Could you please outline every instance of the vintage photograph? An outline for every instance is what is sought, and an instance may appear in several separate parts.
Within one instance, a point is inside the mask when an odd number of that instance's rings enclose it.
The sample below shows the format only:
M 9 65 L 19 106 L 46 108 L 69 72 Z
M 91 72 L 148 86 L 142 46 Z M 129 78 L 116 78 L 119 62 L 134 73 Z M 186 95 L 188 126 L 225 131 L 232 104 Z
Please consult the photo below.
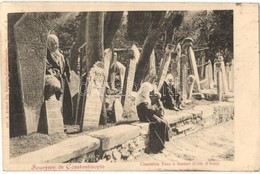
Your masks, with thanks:
M 8 34 L 10 98 L 10 157 L 13 162 L 31 163 L 35 161 L 39 154 L 61 150 L 58 156 L 50 154 L 39 159 L 38 163 L 55 162 L 77 163 L 84 162 L 107 162 L 148 161 L 162 161 L 175 162 L 182 161 L 229 161 L 234 159 L 233 121 L 234 117 L 233 94 L 233 85 L 234 75 L 233 64 L 234 60 L 233 51 L 233 10 L 216 10 L 210 11 L 134 11 L 62 13 L 58 12 L 40 13 L 8 13 Z M 65 141 L 67 146 L 62 146 Z
M 141 168 L 155 170 L 175 170 L 174 167 L 218 168 L 223 164 L 235 163 L 240 157 L 235 155 L 242 149 L 236 148 L 238 131 L 235 124 L 239 123 L 237 119 L 237 109 L 234 105 L 237 94 L 235 90 L 236 70 L 235 33 L 234 9 L 205 8 L 186 10 L 149 10 L 73 11 L 69 12 L 55 11 L 25 11 L 7 13 L 7 38 L 8 96 L 8 127 L 4 125 L 7 129 L 8 149 L 8 166 L 30 165 L 25 170 L 110 170 L 109 166 L 114 165 L 116 170 L 135 170 L 129 164 L 134 164 Z M 117 163 L 127 168 L 121 169 Z

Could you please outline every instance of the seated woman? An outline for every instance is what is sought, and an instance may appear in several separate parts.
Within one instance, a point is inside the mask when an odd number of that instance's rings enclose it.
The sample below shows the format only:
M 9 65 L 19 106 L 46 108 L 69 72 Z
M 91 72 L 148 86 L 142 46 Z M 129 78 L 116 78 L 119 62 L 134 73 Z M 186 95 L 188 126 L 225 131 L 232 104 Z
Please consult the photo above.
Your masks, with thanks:
M 72 105 L 71 96 L 69 88 L 70 76 L 70 69 L 68 63 L 62 54 L 59 49 L 59 40 L 57 36 L 53 34 L 49 34 L 47 40 L 47 47 L 46 68 L 46 72 L 45 93 L 45 100 L 48 100 L 49 96 L 48 93 L 50 93 L 52 89 L 57 99 L 62 101 L 62 109 L 63 117 L 66 118 L 63 123 L 72 122 L 73 122 L 72 115 Z
M 170 74 L 169 73 L 166 77 L 166 80 L 165 80 L 163 85 L 160 91 L 162 98 L 161 96 L 161 100 L 162 102 L 164 107 L 168 109 L 172 109 L 178 111 L 182 109 L 181 104 L 181 97 L 177 90 L 174 88 L 173 79 L 174 79 L 172 75 Z
M 137 101 L 137 111 L 140 121 L 150 123 L 149 126 L 150 133 L 149 136 L 149 141 L 148 146 L 151 153 L 157 153 L 161 151 L 164 147 L 165 141 L 169 141 L 168 127 L 168 123 L 163 119 L 163 108 L 159 106 L 157 104 L 160 97 L 160 93 L 156 93 L 156 90 L 154 90 L 154 86 L 150 83 L 148 82 L 144 82 L 138 92 Z

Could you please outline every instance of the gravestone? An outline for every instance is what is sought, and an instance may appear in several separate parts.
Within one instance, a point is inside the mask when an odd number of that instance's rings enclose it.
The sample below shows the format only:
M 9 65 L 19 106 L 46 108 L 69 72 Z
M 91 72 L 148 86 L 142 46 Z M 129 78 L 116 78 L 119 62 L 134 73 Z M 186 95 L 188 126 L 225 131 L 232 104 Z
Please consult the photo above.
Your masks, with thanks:
M 158 90 L 160 91 L 161 88 L 167 75 L 168 70 L 171 60 L 171 53 L 172 53 L 174 49 L 174 45 L 170 44 L 168 44 L 166 48 L 166 50 L 163 58 L 161 62 L 160 67 L 158 74 Z
M 229 90 L 234 91 L 234 63 L 233 58 L 231 62 L 230 75 L 230 85 L 231 89 Z
M 113 108 L 115 115 L 115 121 L 120 120 L 122 120 L 123 112 L 123 108 L 121 103 L 119 99 L 117 99 L 114 101 Z
M 213 69 L 214 83 L 217 87 L 217 68 L 216 63 L 217 65 L 218 61 L 216 58 L 214 61 Z
M 128 118 L 131 117 L 136 114 L 125 114 L 125 113 L 129 113 L 134 112 L 133 109 L 133 101 L 132 90 L 133 92 L 134 82 L 135 74 L 137 61 L 139 60 L 140 54 L 140 53 L 136 45 L 133 45 L 131 48 L 132 55 L 128 58 L 128 62 L 125 75 L 123 89 L 121 102 L 124 109 L 124 116 L 127 118 L 125 119 L 137 119 L 135 118 Z
M 222 101 L 223 97 L 223 78 L 222 80 L 223 76 L 222 73 L 221 62 L 217 62 L 216 64 L 217 80 L 217 92 L 219 101 Z
M 78 95 L 80 84 L 80 80 L 79 76 L 74 72 L 76 71 L 70 71 L 70 81 L 69 85 L 72 99 L 72 110 L 74 120 L 76 117 L 77 102 L 79 94 Z
M 40 115 L 40 111 L 44 100 L 44 89 L 45 59 L 47 55 L 47 46 L 46 48 L 47 34 L 48 32 L 44 24 L 44 21 L 41 21 L 39 13 L 25 13 L 15 25 L 14 28 L 15 41 L 17 46 L 17 53 L 18 63 L 22 93 L 24 114 L 26 125 L 26 130 L 27 134 L 37 131 Z
M 194 52 L 192 47 L 190 45 L 188 48 L 188 57 L 190 62 L 191 68 L 190 66 L 191 70 L 191 71 L 195 78 L 195 83 L 197 83 L 197 91 L 199 92 L 201 91 L 200 87 L 200 83 L 199 83 L 200 81 L 198 73 L 198 69 L 197 66 Z
M 227 62 L 225 66 L 225 69 L 227 81 L 228 90 L 230 91 L 230 81 L 229 83 L 230 79 L 229 80 L 230 72 L 230 64 Z
M 190 100 L 192 99 L 192 95 L 195 81 L 195 76 L 193 75 L 189 75 L 187 79 L 187 87 L 188 95 L 187 99 Z
M 121 63 L 118 61 L 117 60 L 116 64 L 119 70 L 120 76 L 121 88 L 121 92 L 122 92 L 124 84 L 124 80 L 126 71 L 126 67 Z
M 181 65 L 179 66 L 181 66 L 180 83 L 181 95 L 184 102 L 187 100 L 187 79 L 188 73 L 187 68 L 188 58 L 187 56 L 183 54 L 181 57 L 180 61 Z
M 112 61 L 112 50 L 110 49 L 106 49 L 104 52 L 104 61 L 103 59 L 104 64 L 104 68 L 105 82 L 107 82 L 109 74 L 111 61 Z
M 45 102 L 45 110 L 46 114 L 47 128 L 47 133 L 49 134 L 60 133 L 64 133 L 64 126 L 62 113 L 61 106 L 62 108 L 62 103 L 60 100 L 56 100 L 56 98 L 51 98 L 53 99 L 47 100 Z
M 155 58 L 155 54 L 154 50 L 153 50 L 150 56 L 149 70 L 150 73 L 156 72 L 156 67 Z
M 177 71 L 178 75 L 177 80 L 178 78 L 177 84 L 179 87 L 180 83 L 181 69 L 180 65 L 181 53 L 181 46 L 179 42 L 176 46 L 175 51 L 177 54 L 176 60 L 177 62 Z
M 226 73 L 225 66 L 223 59 L 222 57 L 221 62 L 221 69 L 222 73 L 223 87 L 223 91 L 226 95 L 228 92 L 228 85 Z
M 207 75 L 208 73 L 209 87 L 211 89 L 215 88 L 214 87 L 214 83 L 213 76 L 212 64 L 210 60 L 208 60 L 208 66 L 207 64 L 208 70 L 207 68 L 208 72 Z
M 104 66 L 103 62 L 97 61 L 91 69 L 89 73 L 87 90 L 85 107 L 85 111 L 83 125 L 83 129 L 89 128 L 98 127 L 100 118 L 100 114 L 102 109 L 104 93 L 104 87 L 105 77 Z

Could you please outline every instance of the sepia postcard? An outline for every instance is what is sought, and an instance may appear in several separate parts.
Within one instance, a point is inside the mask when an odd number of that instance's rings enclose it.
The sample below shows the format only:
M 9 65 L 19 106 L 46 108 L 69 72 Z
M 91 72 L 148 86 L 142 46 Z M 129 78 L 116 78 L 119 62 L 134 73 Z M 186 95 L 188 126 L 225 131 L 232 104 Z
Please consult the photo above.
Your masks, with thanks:
M 3 163 L 3 171 L 260 171 L 260 127 L 259 100 L 260 96 L 259 81 L 259 5 L 251 3 L 134 3 L 32 2 L 0 3 L 0 22 L 1 26 L 0 35 L 2 111 Z

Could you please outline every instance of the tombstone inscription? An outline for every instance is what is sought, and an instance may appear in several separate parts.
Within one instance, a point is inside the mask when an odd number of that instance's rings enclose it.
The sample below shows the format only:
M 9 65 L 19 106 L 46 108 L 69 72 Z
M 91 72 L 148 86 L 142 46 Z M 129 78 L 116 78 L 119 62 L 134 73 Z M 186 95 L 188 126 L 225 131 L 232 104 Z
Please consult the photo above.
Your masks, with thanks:
M 104 70 L 104 66 L 103 62 L 97 61 L 91 69 L 89 73 L 88 84 L 86 97 L 85 112 L 84 117 L 83 128 L 88 128 L 97 127 L 99 124 L 100 118 L 100 114 L 102 109 L 104 90 L 105 74 Z
M 46 117 L 47 123 L 47 133 L 50 134 L 59 133 L 63 133 L 64 131 L 64 126 L 62 113 L 61 109 L 62 103 L 61 101 L 57 100 L 54 98 L 55 99 L 47 100 L 45 102 Z
M 25 13 L 15 25 L 14 28 L 15 40 L 17 47 L 17 53 L 19 72 L 22 92 L 23 106 L 26 125 L 26 130 L 27 134 L 37 131 L 40 115 L 40 111 L 44 100 L 44 84 L 45 64 L 45 60 L 47 53 L 46 43 L 47 39 L 47 30 L 45 26 L 43 21 L 41 21 L 39 13 Z

